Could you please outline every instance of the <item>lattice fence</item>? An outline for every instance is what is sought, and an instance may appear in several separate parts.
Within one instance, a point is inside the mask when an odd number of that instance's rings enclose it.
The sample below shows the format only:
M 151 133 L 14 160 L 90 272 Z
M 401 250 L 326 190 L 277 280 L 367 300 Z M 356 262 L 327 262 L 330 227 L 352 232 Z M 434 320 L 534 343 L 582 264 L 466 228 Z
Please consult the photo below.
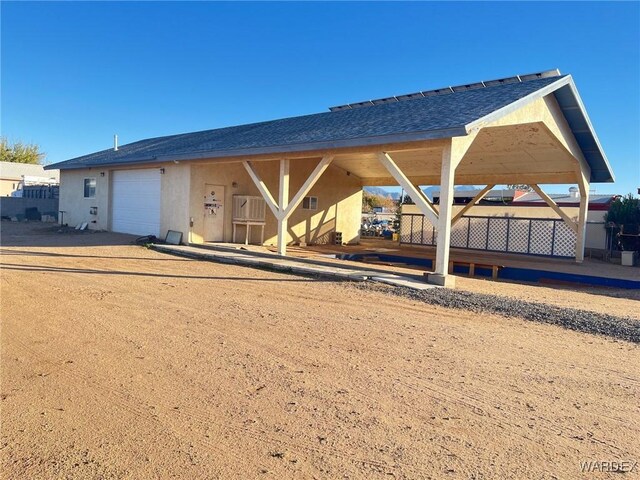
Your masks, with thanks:
M 574 257 L 576 246 L 576 234 L 562 219 L 546 219 L 506 217 L 463 216 L 453 227 L 451 235 L 451 247 L 501 252 L 562 257 Z M 437 231 L 427 218 L 419 214 L 403 214 L 401 219 L 400 242 L 405 244 L 424 245 L 437 245 Z

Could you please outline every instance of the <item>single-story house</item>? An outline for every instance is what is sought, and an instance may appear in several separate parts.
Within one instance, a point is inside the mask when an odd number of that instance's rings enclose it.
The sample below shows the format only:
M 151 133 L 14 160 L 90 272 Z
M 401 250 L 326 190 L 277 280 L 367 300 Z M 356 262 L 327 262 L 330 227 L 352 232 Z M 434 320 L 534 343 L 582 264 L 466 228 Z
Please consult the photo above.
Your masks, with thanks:
M 400 185 L 437 229 L 435 273 L 428 278 L 432 283 L 449 284 L 447 272 L 451 233 L 453 185 L 531 184 L 578 183 L 581 194 L 579 221 L 565 219 L 569 228 L 576 232 L 576 259 L 581 262 L 590 182 L 613 182 L 613 174 L 571 76 L 553 70 L 331 107 L 328 112 L 225 128 L 148 139 L 75 158 L 47 167 L 61 169 L 60 208 L 69 224 L 89 222 L 90 228 L 164 236 L 168 230 L 181 231 L 186 242 L 233 241 L 234 233 L 258 224 L 250 239 L 276 245 L 281 256 L 286 254 L 286 245 L 295 242 L 315 243 L 324 241 L 359 242 L 362 186 Z M 441 201 L 437 209 L 416 185 L 440 185 Z
M 59 184 L 59 170 L 53 170 L 45 171 L 44 165 L 36 164 L 30 164 L 11 162 L 0 162 L 0 196 L 11 196 L 17 191 L 28 185 L 44 185 L 49 186 Z

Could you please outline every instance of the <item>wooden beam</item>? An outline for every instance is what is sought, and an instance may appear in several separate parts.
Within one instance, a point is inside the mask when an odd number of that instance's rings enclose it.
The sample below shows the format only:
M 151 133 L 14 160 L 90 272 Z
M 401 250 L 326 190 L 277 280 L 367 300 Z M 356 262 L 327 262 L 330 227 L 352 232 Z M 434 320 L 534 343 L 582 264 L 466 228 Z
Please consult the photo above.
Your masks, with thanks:
M 574 169 L 564 172 L 548 172 L 525 174 L 511 173 L 489 174 L 467 174 L 461 173 L 463 165 L 456 171 L 455 182 L 456 185 L 477 185 L 496 184 L 494 185 L 519 183 L 524 184 L 571 184 L 576 182 L 576 173 Z M 387 186 L 396 183 L 393 177 L 363 177 L 361 181 L 363 185 L 370 186 Z M 440 179 L 438 175 L 420 176 L 408 177 L 413 184 L 426 185 L 439 185 Z
M 440 150 L 448 139 L 433 139 L 416 141 L 379 144 L 373 144 L 365 146 L 353 147 L 329 148 L 296 152 L 278 152 L 263 154 L 246 154 L 230 156 L 196 158 L 180 157 L 175 155 L 171 156 L 162 157 L 157 161 L 160 163 L 171 161 L 191 161 L 205 164 L 220 163 L 236 163 L 248 160 L 252 162 L 265 161 L 276 161 L 284 158 L 292 160 L 321 158 L 325 156 L 331 156 L 361 154 L 375 154 L 380 151 L 397 152 L 403 151 L 430 150 Z
M 404 189 L 420 210 L 422 214 L 426 216 L 433 225 L 437 225 L 438 221 L 438 214 L 424 194 L 410 181 L 393 160 L 387 152 L 379 152 L 378 155 L 379 160 L 382 164 L 389 172 L 398 183 Z
M 280 214 L 278 205 L 266 185 L 262 180 L 251 163 L 251 162 L 245 160 L 242 163 L 245 169 L 246 170 L 256 186 L 275 217 L 278 219 Z
M 531 186 L 538 195 L 546 202 L 548 206 L 552 208 L 565 222 L 574 232 L 578 233 L 578 226 L 549 196 L 536 184 L 531 184 Z
M 330 165 L 334 157 L 332 156 L 327 156 L 322 158 L 316 167 L 296 194 L 284 211 L 285 218 L 288 218 L 299 205 L 315 184 Z
M 471 146 L 480 130 L 478 129 L 471 132 L 466 136 L 462 137 L 452 137 L 450 140 L 450 144 L 444 147 L 444 149 L 451 148 L 451 154 L 449 157 L 452 163 L 452 167 L 454 171 L 458 166 Z
M 495 187 L 495 185 L 488 185 L 480 191 L 476 196 L 455 215 L 452 220 L 451 226 L 453 227 L 461 218 L 465 213 L 469 210 L 479 201 L 486 196 L 486 195 L 491 189 Z

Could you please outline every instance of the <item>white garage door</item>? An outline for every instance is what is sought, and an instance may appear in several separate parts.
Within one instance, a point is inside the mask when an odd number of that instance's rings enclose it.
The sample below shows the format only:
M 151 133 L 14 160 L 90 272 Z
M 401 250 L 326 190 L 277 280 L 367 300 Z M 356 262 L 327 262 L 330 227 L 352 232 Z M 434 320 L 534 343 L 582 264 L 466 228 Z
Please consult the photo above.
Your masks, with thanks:
M 144 169 L 140 170 L 114 171 L 112 185 L 112 231 L 140 235 L 160 235 L 160 203 L 161 181 L 159 169 Z

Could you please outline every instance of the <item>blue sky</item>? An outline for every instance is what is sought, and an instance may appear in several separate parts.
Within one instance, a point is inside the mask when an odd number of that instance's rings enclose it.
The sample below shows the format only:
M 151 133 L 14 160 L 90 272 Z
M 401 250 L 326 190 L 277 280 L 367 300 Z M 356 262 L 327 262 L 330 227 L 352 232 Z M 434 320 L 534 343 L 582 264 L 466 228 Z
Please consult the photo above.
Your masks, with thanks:
M 596 185 L 598 193 L 627 193 L 640 186 L 640 3 L 416 3 L 174 3 L 164 2 L 116 3 L 75 3 L 1 2 L 1 129 L 6 138 L 38 143 L 47 154 L 47 162 L 55 162 L 110 147 L 113 133 L 118 133 L 121 144 L 151 137 L 325 111 L 328 106 L 553 68 L 572 74 L 618 180 L 615 185 Z

